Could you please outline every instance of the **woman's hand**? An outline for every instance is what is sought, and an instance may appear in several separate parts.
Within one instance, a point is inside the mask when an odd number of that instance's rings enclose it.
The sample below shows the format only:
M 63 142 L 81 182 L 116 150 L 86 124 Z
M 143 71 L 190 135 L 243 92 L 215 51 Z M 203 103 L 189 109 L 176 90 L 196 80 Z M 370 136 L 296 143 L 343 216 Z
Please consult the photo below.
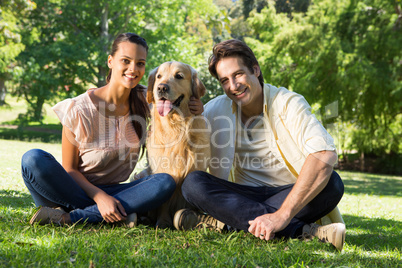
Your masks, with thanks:
M 203 108 L 203 104 L 200 99 L 197 99 L 193 96 L 191 96 L 188 105 L 191 113 L 195 115 L 201 115 L 204 110 Z
M 126 213 L 123 207 L 120 202 L 115 198 L 109 195 L 104 192 L 100 192 L 93 200 L 97 203 L 98 209 L 102 216 L 105 221 L 109 223 L 118 222 L 126 219 L 127 214 Z

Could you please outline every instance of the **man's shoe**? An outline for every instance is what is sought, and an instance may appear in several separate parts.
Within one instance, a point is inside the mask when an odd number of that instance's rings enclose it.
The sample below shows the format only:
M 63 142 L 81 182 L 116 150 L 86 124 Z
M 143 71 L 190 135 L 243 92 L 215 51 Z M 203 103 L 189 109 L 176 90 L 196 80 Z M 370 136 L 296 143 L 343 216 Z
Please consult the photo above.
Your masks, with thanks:
M 35 223 L 39 223 L 37 224 L 42 225 L 53 223 L 58 225 L 62 225 L 62 219 L 63 221 L 62 215 L 66 213 L 64 210 L 57 208 L 41 207 L 34 215 L 31 219 L 29 223 L 32 225 Z
M 346 229 L 344 223 L 334 223 L 322 226 L 315 223 L 310 224 L 303 225 L 303 238 L 317 237 L 320 241 L 325 242 L 331 243 L 337 250 L 342 251 L 343 245 L 344 245 Z
M 222 232 L 225 226 L 225 224 L 210 216 L 206 214 L 199 213 L 193 210 L 189 209 L 181 209 L 175 213 L 173 222 L 174 226 L 177 230 L 189 230 L 200 227 L 206 227 L 206 228 L 220 232 Z
M 132 213 L 130 214 L 126 217 L 126 221 L 125 222 L 126 226 L 130 228 L 133 228 L 138 225 L 137 224 L 138 218 L 136 213 Z

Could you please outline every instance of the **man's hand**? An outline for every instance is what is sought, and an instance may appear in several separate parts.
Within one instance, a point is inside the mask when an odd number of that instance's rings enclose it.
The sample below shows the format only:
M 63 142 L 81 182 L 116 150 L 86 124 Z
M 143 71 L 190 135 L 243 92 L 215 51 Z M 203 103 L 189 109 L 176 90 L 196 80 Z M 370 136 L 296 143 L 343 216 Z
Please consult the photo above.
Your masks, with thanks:
M 271 214 L 265 214 L 256 218 L 253 220 L 249 221 L 250 226 L 248 231 L 256 237 L 264 240 L 270 240 L 274 238 L 276 232 L 283 230 L 290 222 L 290 218 L 283 217 L 276 212 Z
M 102 194 L 98 195 L 95 201 L 97 203 L 98 209 L 105 221 L 109 223 L 118 222 L 124 220 L 127 215 L 123 207 L 119 201 L 113 197 L 103 192 Z
M 195 115 L 201 115 L 204 110 L 203 108 L 203 104 L 200 99 L 197 99 L 193 96 L 191 96 L 188 105 L 191 113 Z
M 281 231 L 289 224 L 291 219 L 306 205 L 324 189 L 332 173 L 333 169 L 332 165 L 335 163 L 337 156 L 335 152 L 329 151 L 321 151 L 309 155 L 304 164 L 297 180 L 291 191 L 284 201 L 279 210 L 271 214 L 265 214 L 256 218 L 249 222 L 250 226 L 248 230 L 253 235 L 262 239 L 268 240 L 273 238 L 275 233 Z

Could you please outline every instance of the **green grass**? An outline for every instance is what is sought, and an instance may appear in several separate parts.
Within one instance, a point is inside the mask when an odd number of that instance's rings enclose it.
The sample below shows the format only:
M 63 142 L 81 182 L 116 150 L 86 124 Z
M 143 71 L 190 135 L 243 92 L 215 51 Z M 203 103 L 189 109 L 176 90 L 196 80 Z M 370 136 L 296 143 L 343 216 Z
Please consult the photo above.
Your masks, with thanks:
M 69 227 L 43 226 L 31 226 L 27 223 L 35 211 L 33 201 L 22 180 L 20 168 L 20 160 L 24 152 L 32 148 L 40 148 L 52 153 L 60 162 L 61 158 L 60 132 L 61 127 L 49 104 L 45 106 L 45 117 L 42 123 L 24 123 L 17 115 L 25 113 L 27 105 L 22 101 L 8 96 L 9 107 L 0 107 L 0 267 L 49 267 L 53 266 L 72 267 L 234 267 L 402 267 L 402 177 L 346 172 L 340 172 L 345 184 L 345 194 L 339 206 L 347 225 L 346 243 L 342 253 L 336 252 L 330 245 L 321 243 L 316 240 L 309 242 L 295 240 L 263 242 L 244 232 L 221 234 L 206 230 L 183 232 L 168 230 L 159 230 L 141 225 L 132 229 L 117 226 L 103 225 L 76 225 Z
M 49 104 L 44 104 L 43 115 L 44 117 L 42 122 L 27 122 L 25 119 L 25 114 L 27 110 L 27 104 L 23 99 L 10 96 L 7 96 L 6 101 L 7 105 L 0 107 L 0 139 L 15 140 L 35 142 L 57 143 L 61 142 L 61 133 L 62 127 L 57 117 Z
M 402 267 L 402 177 L 346 172 L 340 172 L 345 184 L 345 194 L 339 206 L 347 225 L 346 243 L 342 253 L 336 252 L 330 245 L 321 243 L 316 240 L 309 242 L 295 240 L 263 242 L 244 232 L 221 234 L 206 230 L 183 232 L 168 230 L 159 230 L 141 225 L 132 229 L 124 227 L 105 225 L 76 225 L 69 227 L 43 226 L 31 226 L 27 223 L 35 211 L 33 201 L 23 183 L 20 170 L 20 160 L 23 153 L 32 148 L 41 148 L 50 152 L 60 161 L 61 155 L 61 144 L 39 143 L 10 140 L 0 140 L 0 216 L 0 267 L 51 267 L 55 266 L 72 267 L 216 267 Z

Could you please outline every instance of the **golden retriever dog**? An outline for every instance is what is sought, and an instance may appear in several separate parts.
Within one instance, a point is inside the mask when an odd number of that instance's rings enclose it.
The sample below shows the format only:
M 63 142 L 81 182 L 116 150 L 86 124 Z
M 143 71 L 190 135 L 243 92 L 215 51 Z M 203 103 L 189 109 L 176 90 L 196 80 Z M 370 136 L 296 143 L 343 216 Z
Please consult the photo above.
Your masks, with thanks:
M 168 173 L 173 177 L 177 185 L 176 190 L 172 197 L 158 209 L 150 213 L 159 228 L 173 228 L 173 220 L 174 214 L 177 210 L 190 207 L 183 197 L 181 191 L 181 186 L 186 176 L 191 172 L 197 170 L 206 170 L 210 156 L 210 136 L 203 116 L 195 116 L 189 111 L 188 103 L 191 95 L 198 99 L 204 95 L 206 90 L 197 73 L 191 66 L 180 62 L 173 61 L 164 63 L 151 72 L 148 79 L 147 100 L 152 105 L 151 112 L 151 122 L 146 143 L 148 162 L 151 174 L 160 173 Z

